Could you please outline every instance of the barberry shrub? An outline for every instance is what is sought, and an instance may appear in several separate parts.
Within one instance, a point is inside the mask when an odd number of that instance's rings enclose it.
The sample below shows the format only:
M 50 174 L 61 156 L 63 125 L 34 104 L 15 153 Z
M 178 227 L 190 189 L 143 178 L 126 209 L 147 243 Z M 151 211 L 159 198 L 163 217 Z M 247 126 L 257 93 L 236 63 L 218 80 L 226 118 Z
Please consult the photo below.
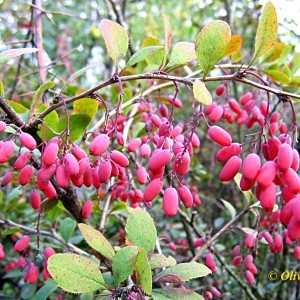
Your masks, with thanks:
M 38 42 L 35 48 L 8 49 L 0 54 L 0 64 L 13 57 L 37 52 L 41 84 L 30 101 L 20 92 L 19 102 L 8 100 L 5 80 L 0 82 L 0 107 L 3 113 L 0 123 L 0 160 L 1 164 L 0 225 L 4 230 L 0 238 L 0 264 L 4 271 L 4 290 L 12 292 L 12 283 L 21 287 L 21 299 L 45 299 L 53 297 L 71 299 L 71 294 L 83 294 L 84 299 L 99 297 L 106 299 L 212 299 L 230 294 L 240 296 L 241 292 L 250 299 L 274 299 L 267 295 L 269 290 L 255 287 L 258 281 L 262 284 L 268 280 L 266 271 L 290 268 L 300 259 L 300 201 L 299 154 L 297 148 L 297 106 L 293 99 L 299 99 L 298 53 L 288 62 L 290 47 L 277 40 L 277 17 L 273 4 L 269 1 L 262 10 L 256 31 L 252 60 L 241 56 L 242 38 L 223 20 L 210 21 L 201 29 L 195 41 L 173 43 L 172 23 L 167 15 L 163 13 L 164 43 L 155 38 L 146 38 L 138 51 L 130 54 L 131 39 L 125 27 L 109 19 L 102 19 L 99 29 L 114 70 L 104 81 L 90 89 L 72 86 L 71 82 L 88 71 L 89 67 L 78 70 L 66 80 L 54 77 L 51 70 L 45 78 L 41 64 L 43 50 Z M 284 292 L 287 298 L 291 295 L 288 289 Z M 270 288 L 275 294 L 278 285 Z

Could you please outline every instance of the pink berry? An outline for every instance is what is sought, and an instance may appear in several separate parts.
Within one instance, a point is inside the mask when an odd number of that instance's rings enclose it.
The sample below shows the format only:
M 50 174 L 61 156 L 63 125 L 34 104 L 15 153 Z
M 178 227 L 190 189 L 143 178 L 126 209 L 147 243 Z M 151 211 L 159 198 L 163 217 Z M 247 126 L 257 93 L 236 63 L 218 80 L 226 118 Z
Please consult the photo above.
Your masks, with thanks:
M 32 177 L 34 170 L 33 166 L 29 165 L 27 165 L 23 168 L 22 168 L 19 174 L 19 179 L 18 177 L 19 182 L 21 185 L 25 185 L 29 183 Z
M 176 251 L 177 247 L 175 243 L 174 242 L 170 242 L 168 246 L 169 246 L 169 247 L 172 251 Z
M 245 240 L 245 245 L 247 248 L 251 248 L 253 245 L 255 238 L 256 237 L 252 234 L 248 234 Z
M 59 147 L 57 143 L 55 142 L 49 142 L 45 148 L 43 153 L 42 154 L 42 160 L 45 165 L 50 166 L 48 165 L 53 165 L 56 161 L 58 157 L 57 157 L 59 149 Z
M 245 274 L 246 279 L 250 285 L 253 285 L 255 282 L 254 276 L 248 269 Z
M 245 159 L 243 164 L 242 171 L 242 176 L 247 180 L 255 180 L 257 176 L 261 166 L 261 161 L 259 156 L 255 153 L 250 153 Z
M 146 170 L 143 166 L 140 166 L 137 171 L 137 179 L 140 184 L 145 184 L 147 181 L 148 174 Z
M 219 96 L 223 95 L 226 89 L 226 86 L 224 84 L 220 84 L 216 89 L 216 91 L 215 91 L 217 96 Z
M 23 147 L 24 145 L 27 149 L 31 150 L 35 149 L 37 146 L 35 139 L 30 135 L 31 134 L 25 133 L 24 132 L 19 135 L 20 142 L 22 143 Z
M 153 152 L 148 162 L 148 166 L 149 170 L 159 170 L 170 162 L 172 158 L 172 154 L 171 154 L 170 150 L 166 149 L 157 149 L 157 150 Z
M 216 266 L 213 254 L 212 253 L 208 253 L 206 257 L 206 265 L 212 272 L 213 274 L 216 270 Z
M 106 183 L 109 179 L 111 175 L 112 167 L 111 162 L 109 160 L 105 160 L 101 162 L 99 166 L 98 173 L 99 182 L 102 183 Z
M 93 207 L 93 203 L 92 200 L 87 200 L 82 207 L 81 214 L 83 218 L 87 219 L 92 211 Z
M 222 128 L 216 125 L 214 125 L 209 128 L 208 133 L 209 136 L 213 141 L 221 146 L 228 146 L 232 143 L 232 139 L 228 132 L 226 131 Z
M 178 194 L 175 188 L 171 187 L 168 187 L 165 191 L 163 197 L 163 208 L 165 215 L 172 217 L 176 215 L 178 210 Z
M 96 156 L 103 154 L 107 149 L 110 143 L 110 139 L 108 135 L 106 134 L 99 134 L 90 144 L 88 149 L 90 154 Z
M 180 199 L 183 203 L 186 208 L 192 207 L 193 203 L 193 197 L 191 192 L 190 189 L 186 186 L 182 184 L 178 186 L 177 191 Z
M 124 168 L 125 168 L 129 165 L 129 161 L 127 157 L 121 152 L 117 150 L 113 150 L 110 155 L 110 159 L 114 161 L 117 164 Z
M 128 147 L 127 146 L 129 152 L 134 152 L 141 146 L 142 142 L 140 138 L 135 138 L 133 139 L 129 142 Z
M 22 252 L 28 245 L 30 241 L 30 237 L 28 235 L 24 235 L 22 238 L 17 241 L 14 247 L 15 250 L 19 252 Z
M 31 205 L 33 209 L 39 209 L 41 202 L 41 197 L 39 192 L 35 190 L 33 190 L 30 194 L 30 199 Z
M 54 249 L 51 247 L 45 247 L 43 252 L 46 259 L 47 259 L 56 253 Z
M 149 183 L 144 192 L 144 200 L 147 202 L 151 202 L 159 194 L 162 189 L 163 185 L 163 181 L 159 178 L 156 178 Z
M 225 182 L 231 181 L 239 171 L 242 165 L 242 160 L 240 157 L 236 156 L 232 156 L 226 163 L 223 167 L 220 173 L 220 179 Z

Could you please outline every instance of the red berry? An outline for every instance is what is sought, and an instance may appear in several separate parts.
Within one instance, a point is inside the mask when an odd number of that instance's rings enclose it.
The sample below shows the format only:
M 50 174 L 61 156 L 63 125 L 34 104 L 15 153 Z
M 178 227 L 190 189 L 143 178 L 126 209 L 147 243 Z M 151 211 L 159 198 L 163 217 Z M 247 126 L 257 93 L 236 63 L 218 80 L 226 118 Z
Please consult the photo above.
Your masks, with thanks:
M 141 146 L 142 142 L 143 141 L 139 138 L 136 138 L 132 139 L 129 143 L 127 147 L 129 152 L 134 152 Z
M 77 160 L 73 154 L 69 153 L 64 156 L 63 161 L 67 168 L 69 174 L 74 176 L 78 174 L 79 170 L 79 164 Z
M 140 166 L 137 171 L 137 179 L 140 184 L 144 184 L 148 181 L 147 180 L 148 175 L 146 169 L 142 166 Z
M 165 215 L 172 217 L 176 215 L 178 210 L 178 195 L 176 189 L 172 187 L 168 187 L 165 191 L 163 197 L 163 208 Z
M 147 202 L 151 202 L 159 194 L 162 189 L 163 185 L 163 181 L 159 178 L 156 178 L 149 183 L 144 192 L 144 197 L 143 199 Z
M 238 266 L 242 264 L 241 263 L 243 262 L 243 260 L 242 256 L 235 256 L 232 261 L 232 263 L 234 266 Z
M 92 200 L 87 200 L 82 207 L 81 213 L 82 217 L 86 219 L 87 218 L 89 217 L 90 213 L 91 213 L 93 208 L 93 204 Z
M 240 125 L 245 124 L 248 118 L 248 114 L 246 110 L 242 110 L 236 117 L 236 121 L 238 125 Z
M 293 159 L 291 167 L 293 169 L 297 172 L 299 168 L 299 152 L 295 149 L 293 149 Z
M 66 166 L 65 165 L 61 165 L 57 167 L 56 172 L 56 180 L 59 187 L 65 188 L 69 186 L 70 182 L 70 178 L 68 170 Z
M 24 167 L 32 156 L 31 152 L 27 151 L 27 152 L 22 153 L 16 160 L 13 165 L 15 169 L 20 170 Z
M 159 128 L 159 127 L 162 122 L 159 116 L 155 114 L 152 114 L 151 117 L 151 121 L 154 126 L 158 128 Z
M 245 274 L 246 279 L 250 285 L 253 285 L 255 282 L 254 276 L 248 269 Z
M 269 160 L 273 160 L 277 157 L 279 148 L 282 144 L 280 140 L 276 137 L 272 137 L 268 139 L 267 144 L 267 148 L 269 156 Z
M 51 247 L 45 247 L 43 252 L 46 259 L 47 259 L 56 253 L 54 249 Z
M 30 150 L 32 150 L 36 148 L 37 146 L 35 139 L 30 135 L 31 134 L 25 133 L 24 132 L 19 135 L 20 142 L 23 143 L 21 144 Z
M 178 186 L 177 191 L 180 199 L 183 203 L 186 208 L 192 207 L 193 203 L 193 197 L 191 192 L 190 189 L 186 186 L 182 184 Z
M 242 163 L 242 159 L 240 157 L 236 156 L 232 156 L 226 163 L 223 167 L 220 173 L 220 179 L 225 182 L 231 181 L 239 171 L 241 167 Z
M 52 165 L 56 162 L 59 149 L 59 147 L 57 143 L 55 142 L 49 142 L 45 148 L 42 154 L 42 160 L 44 164 L 48 166 Z
M 159 109 L 160 113 L 163 117 L 167 117 L 168 115 L 168 109 L 166 105 L 162 104 L 159 106 Z
M 211 122 L 216 122 L 222 117 L 224 112 L 224 108 L 220 105 L 217 105 L 211 112 L 209 116 Z
M 140 148 L 140 155 L 145 158 L 150 156 L 151 154 L 151 147 L 147 144 L 143 144 Z
M 256 237 L 252 234 L 248 234 L 245 240 L 245 245 L 247 248 L 251 248 L 253 245 L 255 238 Z
M 221 297 L 221 293 L 217 288 L 213 287 L 212 286 L 210 290 L 212 294 L 216 297 Z
M 269 185 L 261 188 L 261 191 L 259 197 L 260 203 L 262 207 L 265 212 L 270 213 L 273 211 L 276 200 L 276 195 L 277 189 L 275 184 L 273 183 L 272 183 Z
M 30 194 L 30 199 L 31 205 L 33 209 L 39 209 L 41 202 L 41 197 L 38 191 L 33 190 Z
M 98 171 L 98 178 L 100 183 L 106 183 L 109 179 L 111 175 L 112 167 L 111 162 L 109 160 L 105 160 L 100 163 Z
M 167 98 L 167 99 L 170 103 L 174 105 L 174 107 L 178 107 L 178 108 L 182 106 L 182 103 L 180 99 L 176 98 L 175 99 L 173 95 L 169 95 Z
M 290 221 L 293 215 L 294 207 L 295 203 L 299 201 L 298 198 L 293 198 L 285 204 L 282 208 L 280 212 L 280 222 L 285 225 L 289 224 Z
M 3 187 L 7 185 L 12 180 L 13 176 L 13 172 L 6 172 L 6 173 L 2 179 L 1 183 L 1 187 Z
M 185 175 L 188 172 L 190 164 L 190 156 L 186 151 L 183 155 L 182 152 L 179 152 L 176 156 L 174 160 L 173 167 L 173 168 L 177 174 L 181 175 Z
M 206 241 L 205 238 L 200 238 L 196 240 L 195 240 L 193 244 L 194 247 L 196 248 L 200 247 L 204 245 Z
M 290 168 L 288 170 L 282 173 L 281 178 L 285 185 L 288 186 L 289 190 L 294 193 L 299 193 L 300 191 L 300 179 L 298 175 L 294 169 Z
M 240 114 L 241 112 L 241 108 L 239 104 L 235 99 L 231 98 L 230 98 L 228 102 L 231 109 L 231 110 L 237 114 Z
M 148 162 L 148 168 L 151 170 L 158 170 L 165 166 L 166 165 L 171 161 L 172 157 L 171 151 L 167 149 L 161 150 L 163 149 L 157 149 L 157 150 L 153 152 Z
M 253 263 L 253 256 L 250 254 L 246 256 L 245 261 L 245 266 L 248 270 L 250 268 Z
M 4 259 L 5 257 L 5 253 L 3 249 L 3 246 L 4 245 L 0 244 L 2 247 L 0 247 L 0 261 Z
M 223 95 L 226 89 L 226 86 L 224 84 L 220 84 L 216 89 L 216 91 L 215 91 L 217 96 L 219 96 Z
M 88 149 L 90 154 L 96 156 L 103 154 L 107 149 L 110 143 L 110 139 L 108 135 L 106 134 L 99 134 L 90 144 Z
M 168 122 L 170 121 L 164 121 L 166 122 L 162 122 L 159 127 L 158 134 L 161 138 L 162 136 L 165 137 L 170 137 L 171 134 L 173 130 L 173 126 Z
M 29 165 L 26 165 L 25 167 L 21 169 L 18 180 L 21 185 L 25 185 L 29 183 L 34 171 L 34 170 L 33 166 Z
M 240 187 L 242 191 L 247 191 L 251 189 L 254 185 L 256 181 L 256 179 L 252 180 L 250 180 L 244 179 L 246 178 L 242 176 L 241 179 L 240 183 Z
M 25 234 L 22 238 L 17 241 L 14 247 L 15 250 L 19 252 L 22 252 L 28 245 L 30 241 L 30 237 L 26 235 Z
M 237 256 L 239 254 L 241 247 L 240 245 L 236 245 L 233 249 L 231 253 L 233 257 L 234 256 Z
M 19 269 L 23 269 L 25 261 L 24 257 L 22 256 L 20 256 L 17 262 L 17 266 Z
M 124 168 L 125 168 L 129 165 L 129 161 L 127 157 L 121 152 L 117 150 L 113 150 L 110 155 L 110 159 L 114 161 L 115 163 Z
M 288 237 L 293 241 L 300 239 L 300 221 L 299 221 L 294 217 L 292 217 L 289 222 L 288 227 Z
M 87 158 L 87 155 L 85 151 L 79 146 L 75 144 L 74 144 L 71 149 L 71 152 L 75 157 L 78 161 L 84 158 Z
M 169 247 L 172 251 L 176 251 L 177 247 L 175 243 L 174 242 L 170 242 L 168 246 L 169 246 Z
M 252 181 L 250 180 L 255 180 L 257 176 L 261 166 L 261 161 L 259 156 L 255 153 L 248 154 L 244 161 L 242 169 L 242 176 L 247 180 Z
M 296 260 L 300 260 L 300 246 L 295 246 L 294 251 L 294 256 Z
M 6 123 L 2 121 L 0 121 L 0 132 L 3 132 L 6 128 Z
M 0 163 L 4 163 L 6 162 L 12 157 L 14 149 L 14 143 L 12 141 L 8 141 L 4 142 L 1 141 L 0 144 Z
M 273 161 L 266 161 L 262 166 L 258 174 L 257 179 L 257 183 L 261 185 L 262 186 L 266 186 L 270 185 L 273 181 L 277 173 L 277 164 Z
M 293 151 L 290 145 L 286 143 L 285 143 L 281 145 L 280 146 L 278 150 L 277 163 L 277 165 L 280 171 L 286 171 L 291 167 L 293 160 Z
M 248 102 L 253 98 L 253 94 L 251 92 L 247 92 L 245 95 L 244 94 L 240 100 L 241 104 L 244 105 Z
M 218 161 L 225 162 L 229 160 L 232 156 L 238 156 L 241 152 L 242 148 L 241 147 L 238 143 L 232 143 L 228 146 L 226 146 L 222 148 L 217 152 L 216 157 Z
M 283 245 L 282 236 L 279 234 L 277 232 L 274 236 L 274 243 L 276 250 L 276 252 L 282 252 L 283 250 Z
M 213 254 L 212 253 L 208 253 L 206 257 L 206 265 L 212 272 L 213 274 L 216 270 L 216 266 Z
M 221 146 L 228 146 L 232 143 L 232 139 L 228 132 L 226 131 L 222 128 L 216 125 L 214 125 L 209 128 L 208 133 L 209 136 L 213 141 Z
M 34 266 L 30 268 L 28 272 L 29 276 L 28 275 L 28 280 L 30 284 L 33 284 L 38 280 L 39 270 L 36 266 Z
M 45 187 L 43 191 L 44 195 L 49 199 L 53 199 L 57 194 L 55 189 L 51 182 L 49 181 Z

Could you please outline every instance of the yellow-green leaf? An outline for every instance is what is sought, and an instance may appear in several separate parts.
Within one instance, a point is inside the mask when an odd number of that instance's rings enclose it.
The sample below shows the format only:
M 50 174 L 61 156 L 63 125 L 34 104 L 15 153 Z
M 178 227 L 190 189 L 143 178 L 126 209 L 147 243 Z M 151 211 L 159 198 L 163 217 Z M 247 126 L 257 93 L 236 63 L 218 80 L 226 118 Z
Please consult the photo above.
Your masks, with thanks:
M 255 44 L 255 50 L 253 58 L 251 64 L 257 59 L 269 51 L 273 46 L 276 40 L 278 25 L 277 17 L 275 8 L 272 2 L 267 2 L 263 9 L 258 25 L 256 33 Z
M 150 256 L 149 262 L 151 269 L 158 268 L 160 268 L 174 266 L 176 265 L 176 260 L 171 256 L 169 256 L 167 257 L 162 254 L 159 254 L 155 253 Z
M 88 98 L 84 98 L 74 101 L 73 106 L 74 110 L 76 114 L 84 114 L 88 115 L 93 119 L 97 112 L 98 108 L 98 101 L 94 99 Z
M 286 74 L 280 71 L 276 70 L 262 70 L 262 72 L 266 74 L 268 77 L 277 82 L 288 84 L 290 79 L 289 78 Z
M 262 58 L 261 61 L 264 62 L 269 63 L 267 62 L 272 62 L 278 59 L 282 54 L 284 50 L 285 45 L 283 43 L 276 41 L 275 41 L 274 45 L 271 49 L 271 50 L 266 53 Z
M 129 40 L 127 32 L 122 26 L 115 22 L 110 20 L 104 19 L 102 19 L 100 24 L 100 28 L 102 35 L 104 39 L 107 50 L 115 65 L 117 67 L 120 60 L 125 54 L 128 50 Z
M 194 97 L 197 101 L 206 105 L 210 105 L 212 102 L 212 97 L 210 93 L 203 82 L 201 80 L 197 79 L 196 79 L 193 84 L 193 93 Z
M 189 289 L 175 288 L 162 288 L 160 289 L 154 289 L 152 295 L 152 299 L 155 300 L 171 300 L 169 299 L 176 300 L 204 300 L 204 298 L 199 294 Z
M 101 273 L 97 265 L 88 259 L 82 256 L 72 253 L 55 254 L 48 259 L 48 263 L 47 268 L 52 277 L 58 286 L 64 290 L 71 293 L 83 293 L 92 292 L 102 288 L 105 283 Z
M 177 42 L 173 47 L 170 57 L 169 61 L 166 67 L 169 67 L 174 65 L 178 65 L 185 64 L 191 61 L 196 59 L 195 47 L 193 43 L 187 42 Z
M 230 41 L 225 50 L 224 55 L 225 56 L 229 56 L 235 53 L 241 49 L 242 43 L 242 37 L 239 35 L 232 35 Z
M 4 97 L 4 88 L 2 80 L 0 78 L 0 95 Z
M 151 54 L 146 57 L 146 61 L 148 65 L 155 65 L 155 67 L 156 67 L 160 66 L 163 62 L 164 56 L 164 50 L 162 49 L 157 51 L 156 52 Z M 150 46 L 162 46 L 162 43 L 157 39 L 153 37 L 148 37 L 144 39 L 142 43 L 142 48 Z
M 292 61 L 291 62 L 291 73 L 294 74 L 297 72 L 300 67 L 300 52 L 296 52 L 293 57 Z
M 229 26 L 226 22 L 220 20 L 216 20 L 210 22 L 202 29 L 197 38 L 195 46 L 196 48 L 196 55 L 200 65 L 203 70 L 204 78 L 212 68 L 213 69 L 216 62 L 225 56 L 225 52 L 231 39 L 231 30 Z
M 102 233 L 97 230 L 96 230 L 91 226 L 81 223 L 78 226 L 87 243 L 94 249 L 100 253 L 100 254 L 108 259 L 112 260 L 115 254 L 115 252 L 113 248 L 106 238 L 104 237 Z

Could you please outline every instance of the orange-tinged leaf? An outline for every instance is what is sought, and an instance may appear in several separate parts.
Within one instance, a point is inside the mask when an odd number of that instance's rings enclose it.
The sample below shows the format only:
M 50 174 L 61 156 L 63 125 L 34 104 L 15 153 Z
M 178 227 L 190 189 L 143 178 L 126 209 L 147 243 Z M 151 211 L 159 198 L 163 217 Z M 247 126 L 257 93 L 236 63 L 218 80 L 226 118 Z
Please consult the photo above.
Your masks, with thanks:
M 196 79 L 193 84 L 193 93 L 194 97 L 197 101 L 206 105 L 210 105 L 212 102 L 212 97 L 210 93 L 207 89 L 205 85 L 201 80 L 197 79 Z
M 124 27 L 113 21 L 105 19 L 103 19 L 102 21 L 101 19 L 100 27 L 102 35 L 104 39 L 107 50 L 115 65 L 117 67 L 120 60 L 125 54 L 126 53 L 128 49 L 129 41 L 128 35 Z
M 274 46 L 270 49 L 272 50 L 268 51 L 264 56 L 263 55 L 262 62 L 272 62 L 276 60 L 280 57 L 284 50 L 285 46 L 286 45 L 280 42 L 276 41 L 275 40 Z
M 278 27 L 277 15 L 274 6 L 271 2 L 267 2 L 263 9 L 258 25 L 256 34 L 255 45 L 255 50 L 253 58 L 251 64 L 257 59 L 269 51 L 273 46 L 276 40 L 277 33 Z
M 241 48 L 242 44 L 242 37 L 239 35 L 232 35 L 231 38 L 230 42 L 227 46 L 225 51 L 224 56 L 229 56 L 237 52 Z
M 195 44 L 196 50 L 196 55 L 200 65 L 203 70 L 204 78 L 212 68 L 213 69 L 216 62 L 224 57 L 226 49 L 231 39 L 231 30 L 229 26 L 226 22 L 219 20 L 214 20 L 205 25 L 201 31 L 198 36 Z
M 196 56 L 194 44 L 189 42 L 177 42 L 173 47 L 167 67 L 169 67 L 175 65 L 186 64 L 186 63 L 196 59 Z

